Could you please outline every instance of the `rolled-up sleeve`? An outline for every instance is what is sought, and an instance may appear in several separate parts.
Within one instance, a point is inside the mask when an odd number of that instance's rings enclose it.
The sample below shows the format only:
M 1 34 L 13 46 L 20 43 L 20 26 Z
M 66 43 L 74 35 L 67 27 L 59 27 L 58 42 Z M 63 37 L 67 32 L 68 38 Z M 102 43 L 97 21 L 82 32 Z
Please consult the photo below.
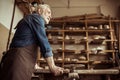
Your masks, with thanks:
M 37 44 L 40 46 L 40 50 L 43 57 L 46 58 L 52 56 L 53 56 L 52 49 L 48 41 L 48 39 L 46 35 L 45 28 L 45 26 L 43 18 L 39 16 L 35 17 L 32 19 L 31 25 L 33 30 L 33 31 L 35 34 L 34 35 L 36 39 Z

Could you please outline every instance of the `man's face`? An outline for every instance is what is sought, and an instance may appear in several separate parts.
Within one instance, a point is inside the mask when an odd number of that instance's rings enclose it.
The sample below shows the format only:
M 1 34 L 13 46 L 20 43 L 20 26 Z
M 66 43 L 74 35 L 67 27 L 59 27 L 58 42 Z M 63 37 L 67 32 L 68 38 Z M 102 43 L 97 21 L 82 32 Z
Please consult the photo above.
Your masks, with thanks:
M 51 18 L 51 10 L 48 8 L 47 8 L 43 11 L 42 16 L 44 19 L 46 24 L 48 24 Z

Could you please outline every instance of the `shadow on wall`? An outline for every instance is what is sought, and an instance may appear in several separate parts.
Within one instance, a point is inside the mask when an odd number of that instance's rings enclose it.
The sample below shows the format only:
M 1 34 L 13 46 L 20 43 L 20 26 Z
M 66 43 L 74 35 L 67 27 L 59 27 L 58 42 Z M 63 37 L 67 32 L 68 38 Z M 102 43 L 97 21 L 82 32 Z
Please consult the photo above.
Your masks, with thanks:
M 8 29 L 3 25 L 0 23 L 0 62 L 1 60 L 3 51 L 7 50 L 6 49 L 7 41 L 8 41 L 9 29 Z M 14 34 L 11 34 L 11 38 L 13 35 Z

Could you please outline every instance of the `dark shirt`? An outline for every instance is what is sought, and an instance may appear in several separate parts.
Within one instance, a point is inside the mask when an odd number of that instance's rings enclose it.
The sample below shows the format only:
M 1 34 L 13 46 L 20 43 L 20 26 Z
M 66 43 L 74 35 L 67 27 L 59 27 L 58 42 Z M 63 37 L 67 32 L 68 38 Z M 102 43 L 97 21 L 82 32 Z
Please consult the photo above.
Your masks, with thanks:
M 17 25 L 16 27 L 16 31 L 13 38 L 11 43 L 10 48 L 16 48 L 28 46 L 34 44 L 35 44 L 39 45 L 41 53 L 44 58 L 49 57 L 53 55 L 52 52 L 52 50 L 48 41 L 45 30 L 45 24 L 44 20 L 41 16 L 36 13 L 28 15 L 21 20 L 20 21 Z

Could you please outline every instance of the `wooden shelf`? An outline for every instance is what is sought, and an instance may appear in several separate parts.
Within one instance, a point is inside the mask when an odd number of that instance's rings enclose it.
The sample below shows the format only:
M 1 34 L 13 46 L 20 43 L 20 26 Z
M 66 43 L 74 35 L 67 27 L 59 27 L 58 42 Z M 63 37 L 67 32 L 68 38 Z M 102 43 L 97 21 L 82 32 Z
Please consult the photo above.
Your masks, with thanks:
M 105 60 L 103 61 L 92 61 L 92 64 L 112 64 L 114 62 L 110 60 Z
M 82 70 L 81 71 L 78 67 L 78 73 L 83 74 L 114 74 L 118 73 L 117 70 L 111 69 L 107 70 L 106 68 L 109 68 L 116 67 L 116 63 L 117 65 L 115 58 L 116 60 L 114 45 L 117 41 L 115 37 L 115 31 L 114 31 L 116 26 L 115 25 L 116 22 L 120 22 L 120 20 L 112 20 L 111 18 L 107 19 L 89 19 L 85 18 L 82 20 L 74 20 L 70 21 L 69 19 L 65 21 L 66 20 L 57 20 L 52 22 L 52 21 L 48 24 L 51 28 L 46 29 L 47 34 L 51 36 L 49 37 L 53 39 L 49 39 L 49 41 L 52 46 L 55 59 L 55 63 L 58 64 L 63 67 L 66 65 L 77 64 L 75 65 L 84 64 L 85 66 L 85 71 L 81 72 Z M 93 69 L 100 69 L 98 70 L 91 70 L 91 67 L 94 65 L 98 65 Z M 82 56 L 82 57 L 84 60 L 80 60 L 81 55 Z M 45 63 L 44 61 L 40 61 L 41 63 Z M 94 48 L 96 52 L 98 53 L 94 52 Z M 95 37 L 98 36 L 98 38 Z M 58 59 L 59 57 L 60 59 L 60 60 Z M 84 59 L 83 56 L 85 57 Z M 101 27 L 102 25 L 102 29 Z M 106 27 L 107 25 L 107 29 Z M 106 69 L 106 73 L 105 71 Z M 61 39 L 58 39 L 59 38 Z
M 85 70 L 74 70 L 75 73 L 82 74 L 96 74 L 94 75 L 101 74 L 119 74 L 119 70 L 117 69 L 107 69 L 99 70 L 101 69 L 96 70 L 98 69 L 94 70 L 89 70 L 83 69 Z M 34 74 L 39 74 L 52 73 L 48 70 L 42 69 L 38 69 L 34 71 Z M 68 73 L 70 72 L 65 72 L 64 70 L 64 73 Z
M 101 69 L 97 70 L 74 70 L 74 72 L 81 74 L 96 74 L 94 75 L 101 74 L 119 74 L 119 70 L 117 69 L 104 69 L 100 70 Z
M 81 63 L 85 64 L 89 62 L 85 60 L 83 61 L 64 61 L 64 63 L 68 63 L 67 64 L 69 63 L 74 64 L 81 64 Z

